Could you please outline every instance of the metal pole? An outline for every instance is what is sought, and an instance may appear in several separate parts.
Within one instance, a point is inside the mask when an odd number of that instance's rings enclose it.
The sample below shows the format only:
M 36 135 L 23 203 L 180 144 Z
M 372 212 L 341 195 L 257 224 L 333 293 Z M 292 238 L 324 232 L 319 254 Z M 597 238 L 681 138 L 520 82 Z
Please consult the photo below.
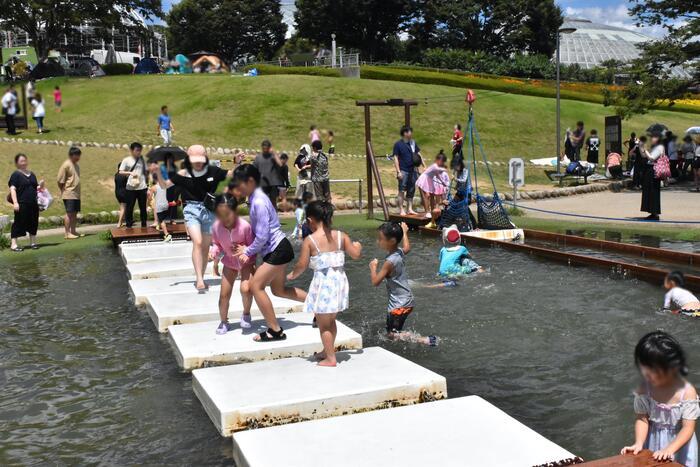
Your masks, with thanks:
M 358 179 L 358 201 L 359 199 L 358 211 L 361 215 L 362 212 L 362 178 Z
M 338 49 L 339 51 L 339 60 L 340 68 L 343 68 L 343 56 L 342 47 Z
M 557 174 L 561 175 L 561 149 L 560 132 L 561 134 L 560 125 L 560 34 L 557 30 L 556 39 L 556 146 L 557 168 Z M 561 176 L 560 178 L 560 184 L 561 182 Z
M 331 64 L 332 68 L 336 68 L 336 42 L 335 38 L 336 36 L 335 34 L 331 34 L 332 41 L 331 58 Z

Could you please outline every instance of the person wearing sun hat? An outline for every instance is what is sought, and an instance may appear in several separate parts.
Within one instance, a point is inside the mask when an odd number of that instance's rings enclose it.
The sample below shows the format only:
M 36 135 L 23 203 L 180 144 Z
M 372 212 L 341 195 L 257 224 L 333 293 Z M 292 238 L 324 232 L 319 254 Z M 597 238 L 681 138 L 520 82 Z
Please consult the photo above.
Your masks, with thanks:
M 233 170 L 226 170 L 210 164 L 206 150 L 203 145 L 192 145 L 187 150 L 187 156 L 184 162 L 184 168 L 178 171 L 171 159 L 167 163 L 168 180 L 162 177 L 158 166 L 154 164 L 151 170 L 152 175 L 164 189 L 174 185 L 182 189 L 182 199 L 185 205 L 183 211 L 187 232 L 193 243 L 192 260 L 196 277 L 195 287 L 201 294 L 208 289 L 203 278 L 208 260 L 209 250 L 211 243 L 211 231 L 215 218 L 215 194 L 220 182 L 232 176 Z
M 461 244 L 461 233 L 455 224 L 445 228 L 444 227 L 442 236 L 444 245 L 440 251 L 439 257 L 440 261 L 438 274 L 444 278 L 453 278 L 457 276 L 462 276 L 470 274 L 473 272 L 479 272 L 483 269 L 477 263 L 472 260 L 469 252 L 465 246 Z

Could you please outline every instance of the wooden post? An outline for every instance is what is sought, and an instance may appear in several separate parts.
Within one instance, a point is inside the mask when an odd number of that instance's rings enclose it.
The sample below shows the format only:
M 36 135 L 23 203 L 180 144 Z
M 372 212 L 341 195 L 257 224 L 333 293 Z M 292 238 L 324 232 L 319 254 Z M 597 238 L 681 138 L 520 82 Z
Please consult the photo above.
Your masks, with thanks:
M 373 183 L 372 179 L 373 175 L 372 166 L 372 161 L 368 158 L 373 157 L 369 147 L 371 140 L 371 122 L 370 105 L 365 104 L 364 107 L 365 131 L 366 170 L 367 178 L 367 218 L 369 219 L 373 218 Z
M 405 126 L 410 126 L 411 122 L 411 104 L 405 102 L 404 107 L 404 114 Z

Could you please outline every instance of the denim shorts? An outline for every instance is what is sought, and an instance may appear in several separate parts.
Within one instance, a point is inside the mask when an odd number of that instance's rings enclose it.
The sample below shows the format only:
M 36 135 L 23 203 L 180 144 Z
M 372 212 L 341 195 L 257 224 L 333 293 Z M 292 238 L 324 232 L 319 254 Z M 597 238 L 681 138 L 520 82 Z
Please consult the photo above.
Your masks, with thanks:
M 211 234 L 212 226 L 215 220 L 215 216 L 213 212 L 209 211 L 201 202 L 195 202 L 187 201 L 183 211 L 185 222 L 187 227 L 198 227 L 203 234 Z
M 405 192 L 408 199 L 413 198 L 415 193 L 415 186 L 418 176 L 418 174 L 416 170 L 409 172 L 401 170 L 401 178 L 399 182 L 399 192 Z

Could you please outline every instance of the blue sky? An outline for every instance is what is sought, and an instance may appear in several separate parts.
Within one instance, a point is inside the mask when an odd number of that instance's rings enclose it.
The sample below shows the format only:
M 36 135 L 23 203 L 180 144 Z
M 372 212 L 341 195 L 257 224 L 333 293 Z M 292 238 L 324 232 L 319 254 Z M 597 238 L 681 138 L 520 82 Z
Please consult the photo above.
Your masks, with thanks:
M 586 18 L 596 22 L 633 29 L 637 29 L 634 25 L 633 19 L 629 17 L 627 13 L 630 3 L 623 0 L 559 0 L 557 1 L 566 16 L 574 16 Z M 294 0 L 281 0 L 285 19 L 292 29 L 293 16 L 292 18 Z M 653 28 L 642 28 L 638 31 L 653 36 L 658 36 L 663 35 L 663 29 L 659 27 Z M 162 0 L 164 9 L 167 13 L 171 6 L 180 0 Z

